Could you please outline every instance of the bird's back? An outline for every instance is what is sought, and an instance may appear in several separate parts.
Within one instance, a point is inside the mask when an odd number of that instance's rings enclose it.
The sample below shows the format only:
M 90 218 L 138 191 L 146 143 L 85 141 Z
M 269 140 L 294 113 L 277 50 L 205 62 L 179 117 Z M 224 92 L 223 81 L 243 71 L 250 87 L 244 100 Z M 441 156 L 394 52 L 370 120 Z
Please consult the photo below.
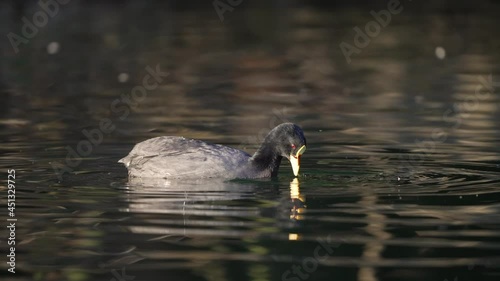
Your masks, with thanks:
M 244 167 L 251 156 L 246 153 L 236 149 L 220 145 L 207 143 L 199 140 L 187 139 L 182 137 L 166 136 L 149 139 L 137 144 L 128 155 L 119 161 L 125 164 L 131 177 L 156 178 L 209 178 L 213 177 L 222 178 L 230 178 L 237 177 L 240 172 L 239 167 Z

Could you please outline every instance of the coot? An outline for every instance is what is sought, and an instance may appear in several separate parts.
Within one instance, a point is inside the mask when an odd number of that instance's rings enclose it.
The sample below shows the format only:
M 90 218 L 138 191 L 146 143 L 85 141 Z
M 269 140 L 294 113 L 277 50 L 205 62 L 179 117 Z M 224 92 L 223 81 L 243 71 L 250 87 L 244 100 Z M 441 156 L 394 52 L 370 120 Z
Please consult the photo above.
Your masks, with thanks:
M 208 143 L 200 140 L 188 139 L 183 137 L 169 136 L 156 137 L 136 144 L 130 154 L 118 161 L 126 165 L 130 177 L 151 178 L 187 179 L 200 178 L 223 178 L 227 179 L 246 178 L 264 178 L 277 176 L 279 167 L 283 156 L 290 161 L 295 176 L 299 175 L 300 159 L 306 148 L 306 140 L 300 127 L 291 123 L 283 123 L 271 130 L 265 138 L 257 152 L 252 156 L 243 151 L 222 145 Z

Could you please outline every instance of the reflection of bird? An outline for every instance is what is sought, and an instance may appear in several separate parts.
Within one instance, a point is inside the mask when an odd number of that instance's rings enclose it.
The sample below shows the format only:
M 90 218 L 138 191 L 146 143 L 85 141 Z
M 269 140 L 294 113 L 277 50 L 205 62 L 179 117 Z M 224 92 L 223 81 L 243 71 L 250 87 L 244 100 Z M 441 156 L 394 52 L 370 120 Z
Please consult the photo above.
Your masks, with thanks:
M 306 140 L 300 127 L 291 123 L 283 123 L 271 130 L 256 153 L 252 156 L 240 150 L 220 145 L 207 143 L 199 140 L 188 139 L 181 137 L 166 136 L 153 138 L 137 144 L 128 155 L 119 161 L 127 166 L 130 177 L 151 178 L 261 178 L 277 176 L 282 156 L 290 160 L 295 176 L 299 175 L 300 157 L 306 149 Z

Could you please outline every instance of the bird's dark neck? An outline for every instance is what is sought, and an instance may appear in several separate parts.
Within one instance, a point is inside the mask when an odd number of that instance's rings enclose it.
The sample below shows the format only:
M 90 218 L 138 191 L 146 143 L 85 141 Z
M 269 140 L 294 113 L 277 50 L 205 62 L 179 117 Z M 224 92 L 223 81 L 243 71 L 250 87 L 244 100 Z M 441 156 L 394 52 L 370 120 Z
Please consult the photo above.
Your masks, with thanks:
M 276 150 L 274 145 L 268 141 L 264 141 L 264 142 L 251 158 L 252 165 L 259 173 L 269 174 L 269 176 L 273 177 L 277 176 L 282 157 Z

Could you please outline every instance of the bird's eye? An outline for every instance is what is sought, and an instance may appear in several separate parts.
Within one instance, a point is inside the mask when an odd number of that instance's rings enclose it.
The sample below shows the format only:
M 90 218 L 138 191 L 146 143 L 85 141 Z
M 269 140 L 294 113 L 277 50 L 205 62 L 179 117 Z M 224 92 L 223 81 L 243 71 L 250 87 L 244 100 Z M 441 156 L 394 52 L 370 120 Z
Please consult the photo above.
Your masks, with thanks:
M 295 144 L 291 144 L 292 149 L 295 149 L 296 148 Z

